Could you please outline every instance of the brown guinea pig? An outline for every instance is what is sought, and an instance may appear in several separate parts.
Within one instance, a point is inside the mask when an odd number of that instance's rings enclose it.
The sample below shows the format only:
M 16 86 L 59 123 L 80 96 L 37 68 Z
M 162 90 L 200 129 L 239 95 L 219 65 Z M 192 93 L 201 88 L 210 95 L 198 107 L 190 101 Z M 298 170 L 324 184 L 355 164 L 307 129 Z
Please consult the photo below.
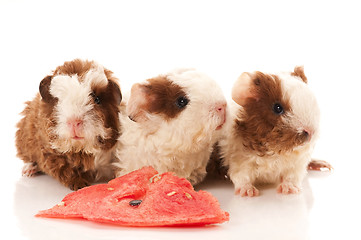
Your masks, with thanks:
M 287 72 L 276 74 L 268 74 L 260 72 L 243 73 L 234 84 L 232 91 L 232 97 L 233 101 L 230 107 L 231 120 L 225 127 L 225 138 L 219 143 L 225 166 L 229 167 L 228 174 L 235 186 L 236 192 L 242 196 L 258 196 L 259 190 L 255 187 L 255 183 L 279 183 L 277 190 L 282 194 L 298 193 L 306 171 L 319 131 L 319 121 L 320 113 L 316 99 L 307 84 L 307 79 L 304 73 L 303 67 L 296 67 L 293 72 Z
M 110 165 L 113 158 L 113 150 L 118 137 L 120 136 L 119 107 L 122 97 L 117 81 L 112 72 L 104 68 L 93 61 L 85 61 L 76 59 L 56 68 L 52 75 L 46 76 L 40 83 L 39 92 L 33 100 L 26 103 L 26 107 L 22 113 L 23 117 L 17 125 L 16 140 L 17 156 L 24 161 L 23 175 L 32 176 L 39 172 L 50 175 L 72 190 L 76 190 L 101 179 L 112 178 L 114 174 Z

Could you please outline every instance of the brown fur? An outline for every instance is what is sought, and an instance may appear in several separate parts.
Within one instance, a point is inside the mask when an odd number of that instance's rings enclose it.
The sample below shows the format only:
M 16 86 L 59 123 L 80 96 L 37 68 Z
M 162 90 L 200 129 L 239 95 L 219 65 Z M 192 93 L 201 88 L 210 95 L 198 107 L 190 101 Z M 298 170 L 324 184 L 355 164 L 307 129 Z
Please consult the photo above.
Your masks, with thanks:
M 304 67 L 302 66 L 297 66 L 294 68 L 294 72 L 291 73 L 292 76 L 296 76 L 301 78 L 303 82 L 307 83 L 308 81 L 306 76 L 304 72 Z
M 57 122 L 53 112 L 57 101 L 49 92 L 50 85 L 52 76 L 49 75 L 42 80 L 39 87 L 41 95 L 37 94 L 33 100 L 26 103 L 27 105 L 22 113 L 25 117 L 17 124 L 18 130 L 16 133 L 16 145 L 18 152 L 18 157 L 22 159 L 25 163 L 32 163 L 37 170 L 45 173 L 55 178 L 65 185 L 74 190 L 84 187 L 94 182 L 97 174 L 97 170 L 94 163 L 95 158 L 93 153 L 85 152 L 81 148 L 63 153 L 54 148 L 53 145 L 58 140 L 58 136 L 51 130 L 56 126 Z M 109 70 L 104 70 L 109 81 L 108 86 L 99 88 L 95 85 L 93 89 L 95 95 L 101 99 L 101 105 L 94 104 L 95 115 L 101 119 L 105 128 L 110 132 L 108 139 L 102 139 L 99 137 L 97 146 L 93 146 L 96 149 L 107 151 L 114 146 L 120 134 L 119 131 L 120 128 L 118 115 L 121 98 L 120 90 L 116 79 Z M 79 78 L 94 65 L 94 62 L 77 60 L 70 62 L 66 62 L 55 70 L 53 76 L 57 74 L 78 74 Z
M 150 113 L 158 113 L 163 114 L 166 118 L 170 119 L 171 118 L 175 118 L 184 108 L 177 107 L 175 103 L 178 98 L 182 96 L 186 96 L 186 94 L 181 87 L 171 82 L 164 76 L 159 76 L 155 78 L 148 79 L 148 84 L 144 85 L 144 89 L 148 98 L 148 103 L 145 107 L 145 110 Z
M 252 97 L 247 99 L 242 110 L 239 111 L 237 120 L 235 118 L 235 132 L 240 138 L 244 146 L 261 156 L 270 155 L 284 151 L 289 151 L 293 149 L 295 145 L 299 145 L 308 139 L 305 134 L 299 134 L 292 129 L 286 124 L 281 124 L 285 117 L 275 114 L 272 109 L 274 104 L 278 103 L 282 105 L 285 113 L 291 110 L 289 102 L 282 98 L 281 87 L 280 81 L 276 75 L 267 75 L 257 71 L 252 77 Z
M 82 76 L 90 69 L 94 67 L 95 67 L 95 63 L 92 61 L 84 61 L 79 59 L 75 59 L 75 60 L 67 62 L 66 62 L 62 65 L 57 67 L 54 71 L 53 75 L 58 75 L 62 74 L 67 75 L 72 75 L 77 74 L 82 80 Z
M 113 80 L 107 79 L 109 80 L 108 84 L 106 88 L 94 88 L 93 90 L 95 95 L 101 99 L 101 105 L 94 104 L 94 107 L 98 115 L 100 115 L 104 122 L 104 127 L 112 130 L 112 132 L 110 137 L 106 139 L 98 139 L 101 144 L 101 148 L 105 150 L 112 148 L 115 144 L 120 134 L 119 131 L 120 127 L 120 123 L 118 114 L 119 110 L 119 105 L 121 101 L 121 96 L 119 88 L 117 84 Z
M 222 179 L 228 179 L 227 175 L 228 171 L 228 166 L 225 166 L 223 163 L 223 158 L 221 157 L 219 144 L 217 143 L 215 144 L 214 144 L 212 153 L 209 160 L 206 168 L 207 174 L 207 176 L 209 176 L 213 178 Z

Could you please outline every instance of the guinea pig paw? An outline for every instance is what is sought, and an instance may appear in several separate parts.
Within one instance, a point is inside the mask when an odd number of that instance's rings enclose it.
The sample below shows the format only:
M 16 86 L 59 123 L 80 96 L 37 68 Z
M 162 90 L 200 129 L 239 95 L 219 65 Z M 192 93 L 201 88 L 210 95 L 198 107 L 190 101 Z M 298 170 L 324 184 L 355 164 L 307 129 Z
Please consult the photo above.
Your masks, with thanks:
M 77 180 L 73 180 L 68 186 L 71 190 L 76 191 L 82 188 L 89 186 L 89 184 L 86 180 L 82 179 L 75 179 Z
M 285 194 L 296 194 L 300 192 L 300 188 L 292 182 L 284 181 L 278 186 L 277 191 L 278 193 Z
M 332 165 L 329 163 L 323 160 L 312 160 L 308 165 L 308 170 L 321 171 L 332 171 L 333 169 Z
M 259 190 L 251 184 L 249 183 L 248 183 L 236 188 L 235 194 L 238 195 L 238 194 L 243 197 L 252 197 L 259 196 Z
M 38 167 L 36 163 L 25 163 L 25 165 L 23 167 L 22 172 L 22 176 L 31 177 L 32 177 L 38 174 L 39 172 L 39 171 Z

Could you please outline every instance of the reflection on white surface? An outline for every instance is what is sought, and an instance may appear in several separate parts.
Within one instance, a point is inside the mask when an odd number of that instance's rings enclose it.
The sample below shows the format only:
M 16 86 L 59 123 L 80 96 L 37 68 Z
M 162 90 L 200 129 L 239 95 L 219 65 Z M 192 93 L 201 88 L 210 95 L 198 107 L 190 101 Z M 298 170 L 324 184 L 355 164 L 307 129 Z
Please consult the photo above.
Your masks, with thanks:
M 14 211 L 20 231 L 29 239 L 112 239 L 118 236 L 122 239 L 170 239 L 191 239 L 196 236 L 209 239 L 218 239 L 226 237 L 232 239 L 238 236 L 250 236 L 254 239 L 307 239 L 309 232 L 309 215 L 314 201 L 308 179 L 306 178 L 303 185 L 303 190 L 301 194 L 285 196 L 276 193 L 276 186 L 272 185 L 261 187 L 261 196 L 253 198 L 235 196 L 232 184 L 228 182 L 209 179 L 204 183 L 196 187 L 196 190 L 202 189 L 210 192 L 219 199 L 222 208 L 230 213 L 230 221 L 224 224 L 206 227 L 176 228 L 135 228 L 114 226 L 109 224 L 101 224 L 83 220 L 72 220 L 37 218 L 33 216 L 40 210 L 49 208 L 60 202 L 63 197 L 72 191 L 63 186 L 45 174 L 31 178 L 22 177 L 17 181 L 14 197 Z
M 211 183 L 208 190 L 218 197 L 221 203 L 231 214 L 230 227 L 232 227 L 233 236 L 250 236 L 254 239 L 306 239 L 308 232 L 308 215 L 312 207 L 313 199 L 312 193 L 308 181 L 307 177 L 303 184 L 303 192 L 300 194 L 287 196 L 276 193 L 276 185 L 260 186 L 261 196 L 253 198 L 236 196 L 233 195 L 233 187 L 229 189 L 227 196 L 224 193 L 223 187 L 218 188 L 218 192 Z
M 168 227 L 144 228 L 121 227 L 108 224 L 95 223 L 84 220 L 51 219 L 33 217 L 38 211 L 49 208 L 60 202 L 63 197 L 71 191 L 47 175 L 42 175 L 32 178 L 20 177 L 14 182 L 15 190 L 14 194 L 7 199 L 12 203 L 11 215 L 15 217 L 14 222 L 9 215 L 8 229 L 4 229 L 4 233 L 11 232 L 14 237 L 28 239 L 126 239 L 210 239 L 342 239 L 358 239 L 359 234 L 357 230 L 360 222 L 351 217 L 360 213 L 359 203 L 361 199 L 351 185 L 347 186 L 343 184 L 351 180 L 353 176 L 342 175 L 343 168 L 332 173 L 310 172 L 304 181 L 302 193 L 294 195 L 281 195 L 276 192 L 276 185 L 269 185 L 260 187 L 261 195 L 254 198 L 242 198 L 233 194 L 234 190 L 231 183 L 223 181 L 208 179 L 202 184 L 196 187 L 196 190 L 205 190 L 211 192 L 219 201 L 222 208 L 230 213 L 230 221 L 224 224 L 205 227 L 194 227 L 172 228 Z M 345 193 L 350 197 L 345 201 Z M 352 169 L 347 173 L 353 173 Z
M 203 233 L 211 237 L 213 234 L 222 231 L 222 226 L 210 226 L 202 228 L 134 228 L 115 226 L 108 224 L 101 224 L 83 220 L 69 220 L 38 218 L 34 217 L 37 211 L 51 207 L 59 202 L 66 194 L 72 192 L 59 184 L 59 183 L 47 176 L 43 175 L 32 178 L 21 178 L 17 183 L 14 198 L 14 212 L 18 222 L 18 226 L 21 230 L 23 235 L 31 239 L 107 239 L 120 237 L 123 239 L 169 239 L 170 235 L 176 234 L 172 237 L 175 239 L 184 239 L 184 237 L 189 237 L 195 233 Z

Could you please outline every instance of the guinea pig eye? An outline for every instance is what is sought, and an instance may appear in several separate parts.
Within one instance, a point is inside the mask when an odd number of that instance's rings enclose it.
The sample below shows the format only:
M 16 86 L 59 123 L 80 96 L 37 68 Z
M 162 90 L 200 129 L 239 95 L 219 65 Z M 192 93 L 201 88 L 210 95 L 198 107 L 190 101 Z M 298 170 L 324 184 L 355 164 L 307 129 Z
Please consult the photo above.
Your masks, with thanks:
M 94 99 L 94 101 L 96 104 L 100 104 L 101 102 L 100 103 L 100 99 L 97 95 Z
M 175 103 L 178 108 L 183 108 L 188 104 L 189 100 L 187 97 L 183 96 L 179 97 L 178 97 L 176 101 L 176 103 Z
M 277 103 L 273 105 L 273 112 L 278 115 L 280 115 L 284 113 L 284 110 L 281 104 Z
M 91 97 L 92 96 L 95 103 L 99 105 L 101 102 L 99 96 L 95 96 L 97 95 L 95 93 L 91 93 Z

